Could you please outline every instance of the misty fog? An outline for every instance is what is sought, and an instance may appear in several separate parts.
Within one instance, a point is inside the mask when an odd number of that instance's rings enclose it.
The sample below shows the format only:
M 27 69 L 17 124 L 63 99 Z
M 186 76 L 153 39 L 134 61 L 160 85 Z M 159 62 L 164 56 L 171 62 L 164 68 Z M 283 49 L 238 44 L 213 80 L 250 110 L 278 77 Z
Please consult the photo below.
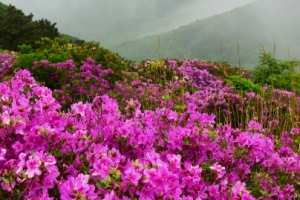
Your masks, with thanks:
M 57 23 L 57 27 L 61 33 L 65 33 L 89 41 L 99 41 L 101 45 L 109 47 L 122 42 L 150 35 L 172 30 L 188 24 L 197 20 L 237 8 L 250 3 L 255 2 L 255 0 L 163 0 L 96 0 L 1 0 L 2 3 L 11 4 L 22 10 L 25 14 L 34 13 L 34 19 L 44 18 Z
M 300 4 L 300 0 L 290 0 L 286 1 L 276 0 L 126 0 L 5 0 L 0 0 L 3 4 L 11 4 L 22 10 L 27 15 L 32 13 L 35 20 L 45 18 L 56 24 L 60 33 L 64 33 L 88 41 L 95 41 L 126 58 L 138 61 L 148 58 L 156 58 L 157 35 L 160 35 L 162 44 L 161 49 L 162 55 L 181 59 L 186 57 L 207 59 L 218 62 L 223 55 L 230 64 L 237 64 L 238 55 L 236 47 L 237 41 L 241 46 L 241 56 L 243 65 L 249 63 L 254 66 L 258 60 L 258 53 L 263 44 L 266 51 L 273 52 L 275 41 L 276 45 L 276 56 L 283 59 L 300 58 L 299 43 L 300 28 L 298 24 L 300 13 L 297 9 Z M 223 44 L 224 55 L 220 54 L 219 44 Z M 184 52 L 180 45 L 184 45 Z M 205 23 L 202 19 L 206 19 Z M 144 38 L 146 36 L 154 36 Z

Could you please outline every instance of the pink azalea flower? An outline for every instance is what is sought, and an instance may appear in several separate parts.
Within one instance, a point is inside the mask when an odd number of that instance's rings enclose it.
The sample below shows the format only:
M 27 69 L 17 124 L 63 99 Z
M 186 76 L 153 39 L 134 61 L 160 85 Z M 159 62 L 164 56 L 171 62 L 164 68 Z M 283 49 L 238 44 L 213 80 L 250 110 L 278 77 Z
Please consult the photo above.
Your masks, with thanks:
M 5 155 L 7 151 L 6 149 L 2 148 L 0 148 L 0 161 L 3 160 L 5 160 Z
M 273 120 L 269 122 L 269 127 L 274 127 L 278 126 L 278 121 L 274 120 Z
M 265 120 L 263 121 L 267 120 L 268 117 L 264 115 L 262 116 L 262 120 Z
M 292 128 L 290 133 L 293 135 L 296 133 L 299 133 L 299 129 L 297 128 Z
M 131 167 L 127 169 L 124 174 L 125 174 L 124 176 L 124 180 L 126 180 L 130 181 L 133 185 L 138 186 L 138 182 L 142 176 L 141 174 L 136 172 L 132 167 Z
M 14 187 L 15 187 L 16 183 L 14 180 L 13 183 L 10 185 L 6 184 L 8 183 L 1 182 L 1 184 L 0 184 L 3 190 L 7 191 L 12 192 Z
M 35 156 L 33 159 L 31 155 L 30 158 L 26 163 L 27 169 L 25 173 L 28 177 L 28 178 L 32 178 L 34 175 L 38 175 L 38 176 L 42 174 L 41 170 L 39 168 L 42 162 L 41 162 L 40 158 Z
M 243 182 L 237 181 L 235 185 L 231 188 L 232 194 L 233 197 L 236 198 L 241 198 L 247 200 L 252 200 L 254 199 L 245 188 L 246 184 Z
M 56 171 L 56 167 L 57 168 L 55 164 L 56 164 L 56 160 L 54 156 L 45 154 L 46 153 L 40 152 L 36 152 L 35 155 L 35 157 L 39 157 L 40 159 L 40 160 L 45 167 L 49 173 L 53 171 L 53 170 Z
M 92 64 L 96 63 L 95 62 L 92 58 L 88 58 L 86 59 L 87 61 L 88 62 Z
M 218 179 L 222 178 L 226 173 L 225 167 L 222 166 L 217 163 L 213 164 L 210 168 L 212 170 L 216 172 L 217 176 Z
M 114 191 L 110 191 L 112 192 L 105 194 L 104 198 L 102 199 L 105 200 L 119 200 L 119 199 L 116 195 Z
M 255 93 L 253 92 L 248 92 L 250 93 L 246 93 L 247 98 L 249 98 L 250 99 L 255 97 Z
M 48 96 L 43 96 L 42 99 L 38 100 L 37 100 L 36 104 L 37 103 L 36 109 L 40 111 L 41 113 L 45 112 L 54 111 L 60 108 L 61 107 L 51 95 L 46 95 Z
M 219 196 L 219 185 L 216 185 L 214 184 L 210 186 L 208 190 L 211 197 L 215 197 Z
M 97 199 L 97 195 L 94 193 L 95 187 L 92 185 L 88 185 L 89 175 L 87 175 L 79 174 L 76 178 L 74 177 L 69 177 L 68 180 L 63 182 L 62 185 L 59 186 L 59 190 L 61 195 L 61 199 L 64 200 L 68 200 L 72 198 L 72 197 L 83 198 L 89 198 L 90 200 Z
M 73 104 L 72 103 L 71 109 L 72 107 L 72 112 L 73 110 L 74 114 L 78 114 L 82 116 L 85 116 L 85 112 L 86 104 L 84 104 L 81 102 Z
M 260 131 L 262 129 L 262 125 L 259 123 L 253 120 L 251 120 L 248 125 L 248 130 L 251 131 L 251 130 L 256 131 Z
M 155 200 L 154 192 L 155 190 L 151 187 L 143 187 L 141 191 L 137 191 L 137 194 L 141 197 L 138 199 L 149 200 Z
M 20 161 L 18 163 L 18 168 L 16 172 L 18 174 L 22 171 L 26 164 L 26 163 L 25 159 L 27 155 L 24 153 L 20 153 L 19 155 L 19 159 Z

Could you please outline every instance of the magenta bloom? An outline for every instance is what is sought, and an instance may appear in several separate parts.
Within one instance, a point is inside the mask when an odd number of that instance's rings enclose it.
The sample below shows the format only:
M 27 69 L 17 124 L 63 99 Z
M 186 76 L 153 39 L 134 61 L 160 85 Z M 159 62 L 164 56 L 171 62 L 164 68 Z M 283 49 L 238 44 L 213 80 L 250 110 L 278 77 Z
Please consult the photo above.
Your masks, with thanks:
M 19 156 L 19 160 L 21 161 L 18 161 L 18 168 L 16 172 L 18 174 L 22 171 L 26 164 L 25 157 L 26 159 L 26 154 L 24 153 L 20 153 Z
M 249 98 L 250 99 L 255 97 L 255 93 L 253 92 L 248 92 L 250 93 L 246 93 L 247 98 Z
M 71 106 L 72 109 L 75 114 L 78 114 L 82 116 L 86 116 L 85 115 L 86 104 L 84 104 L 81 102 L 77 103 L 76 103 Z
M 231 190 L 232 192 L 232 196 L 235 198 L 246 200 L 252 200 L 254 199 L 245 188 L 246 184 L 243 182 L 237 181 L 235 185 L 236 186 L 233 186 Z
M 84 198 L 89 198 L 90 200 L 95 199 L 97 199 L 97 195 L 94 192 L 95 187 L 92 185 L 88 185 L 89 175 L 87 175 L 79 174 L 76 178 L 72 177 L 69 177 L 67 181 L 63 182 L 62 185 L 59 186 L 59 190 L 61 195 L 61 199 L 64 200 L 68 200 L 75 197 L 79 199 Z
M 87 60 L 86 58 L 87 62 L 88 62 L 92 64 L 96 62 L 91 58 L 87 58 Z
M 54 156 L 45 154 L 46 153 L 40 152 L 36 152 L 35 155 L 35 157 L 39 157 L 39 158 L 43 165 L 47 170 L 48 173 L 51 173 L 57 171 L 57 168 L 55 164 L 56 164 L 56 160 Z
M 292 128 L 290 133 L 293 135 L 296 133 L 299 133 L 299 129 L 297 128 Z
M 7 151 L 5 150 L 7 149 L 1 148 L 0 149 L 0 161 L 3 160 L 5 160 L 5 155 Z
M 12 192 L 14 187 L 15 187 L 16 183 L 14 180 L 11 185 L 9 185 L 3 182 L 1 182 L 0 186 L 1 186 L 3 190 L 7 191 Z
M 225 167 L 222 166 L 216 163 L 214 164 L 209 168 L 212 170 L 216 172 L 217 176 L 218 179 L 219 177 L 219 179 L 223 177 L 224 176 L 226 172 Z
M 37 101 L 36 109 L 39 110 L 40 110 L 41 113 L 46 112 L 53 111 L 59 109 L 61 107 L 51 95 L 46 95 L 48 96 L 43 96 L 42 99 L 38 100 Z
M 246 184 L 245 183 L 241 183 L 239 180 L 238 182 L 236 182 L 235 186 L 232 187 L 232 194 L 235 196 L 239 196 L 241 195 L 243 190 L 244 190 Z
M 18 141 L 16 142 L 12 145 L 12 147 L 16 153 L 18 153 L 22 151 L 23 149 L 23 144 Z
M 278 126 L 278 122 L 275 120 L 273 120 L 269 122 L 269 127 L 274 127 Z
M 267 120 L 268 117 L 264 115 L 262 116 L 262 120 L 265 120 L 263 121 Z
M 215 184 L 211 186 L 210 186 L 208 190 L 211 197 L 217 197 L 219 194 L 219 185 L 215 185 Z
M 154 191 L 152 187 L 142 187 L 144 188 L 140 191 L 137 191 L 137 193 L 140 197 L 140 199 L 149 200 L 154 200 L 155 198 L 154 193 L 155 189 Z
M 104 198 L 102 199 L 105 200 L 119 200 L 119 199 L 116 195 L 114 191 L 110 191 L 112 192 L 105 194 Z M 123 198 L 124 200 L 124 197 Z
M 131 167 L 129 168 L 125 171 L 125 174 L 124 179 L 130 181 L 133 185 L 138 186 L 138 182 L 139 180 L 142 176 L 142 175 L 138 173 Z
M 39 168 L 42 162 L 41 161 L 39 157 L 34 157 L 33 159 L 31 155 L 30 158 L 26 163 L 27 169 L 25 173 L 28 177 L 28 178 L 32 178 L 34 175 L 34 174 L 38 175 L 38 176 L 42 174 L 41 170 Z
M 248 125 L 248 130 L 251 131 L 251 130 L 258 131 L 262 129 L 262 125 L 259 123 L 253 120 L 251 120 Z

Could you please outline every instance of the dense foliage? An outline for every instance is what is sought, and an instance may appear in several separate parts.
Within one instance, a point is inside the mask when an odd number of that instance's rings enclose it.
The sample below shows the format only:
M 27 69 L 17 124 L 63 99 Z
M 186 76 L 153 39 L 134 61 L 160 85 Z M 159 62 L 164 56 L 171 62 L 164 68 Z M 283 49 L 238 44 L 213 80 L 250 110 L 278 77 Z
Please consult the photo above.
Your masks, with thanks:
M 111 83 L 116 81 L 122 79 L 122 71 L 126 69 L 130 69 L 134 64 L 132 61 L 126 60 L 118 55 L 105 48 L 100 46 L 99 42 L 85 42 L 81 45 L 75 44 L 66 39 L 61 38 L 57 38 L 52 39 L 48 38 L 42 38 L 36 42 L 37 47 L 34 51 L 29 45 L 19 45 L 19 56 L 18 60 L 14 64 L 14 69 L 31 69 L 35 61 L 46 60 L 50 63 L 53 64 L 60 62 L 64 62 L 70 59 L 72 59 L 77 68 L 81 67 L 82 61 L 86 61 L 86 58 L 90 58 L 94 59 L 97 64 L 101 64 L 103 69 L 112 69 L 115 73 L 108 75 L 106 79 Z M 44 79 L 48 77 L 34 77 L 39 81 L 46 80 Z
M 18 45 L 25 44 L 35 47 L 35 41 L 40 39 L 41 37 L 45 37 L 54 38 L 60 36 L 56 27 L 55 28 L 56 23 L 52 24 L 49 20 L 45 19 L 38 20 L 33 22 L 33 14 L 25 15 L 22 11 L 11 5 L 10 5 L 5 9 L 0 12 L 0 48 L 16 51 L 18 46 Z
M 84 62 L 78 63 L 74 59 L 53 63 L 46 60 L 36 60 L 32 66 L 22 69 L 22 54 L 0 53 L 1 73 L 0 94 L 0 197 L 4 199 L 190 199 L 295 199 L 300 195 L 299 181 L 300 177 L 299 134 L 300 99 L 297 92 L 275 89 L 267 84 L 255 93 L 250 90 L 257 86 L 247 78 L 249 74 L 240 69 L 235 73 L 226 65 L 217 66 L 210 62 L 198 60 L 183 60 L 179 61 L 168 59 L 157 61 L 148 60 L 133 68 L 124 67 L 120 73 L 123 77 L 110 82 L 109 76 L 115 71 L 104 67 L 96 61 L 98 54 L 93 51 L 95 59 L 78 55 Z M 57 44 L 51 51 L 72 56 L 73 48 L 65 44 L 59 44 L 52 40 L 44 39 L 41 45 Z M 224 79 L 238 80 L 237 74 L 241 75 L 239 79 L 245 86 L 238 88 L 238 84 L 233 84 Z M 88 56 L 87 51 L 78 47 L 76 51 Z M 39 51 L 24 54 L 39 54 Z M 24 45 L 23 50 L 29 49 Z
M 259 65 L 255 68 L 252 74 L 253 74 L 252 81 L 253 79 L 254 83 L 259 83 L 271 85 L 279 89 L 285 89 L 291 91 L 295 91 L 299 93 L 300 89 L 300 74 L 295 72 L 295 68 L 299 66 L 300 65 L 300 61 L 295 59 L 293 60 L 285 60 L 285 61 L 274 58 L 275 57 L 270 54 L 272 53 L 267 53 L 261 52 L 260 57 L 260 61 Z
M 2 12 L 6 9 L 7 9 L 8 6 L 4 4 L 1 2 L 0 3 L 0 12 Z

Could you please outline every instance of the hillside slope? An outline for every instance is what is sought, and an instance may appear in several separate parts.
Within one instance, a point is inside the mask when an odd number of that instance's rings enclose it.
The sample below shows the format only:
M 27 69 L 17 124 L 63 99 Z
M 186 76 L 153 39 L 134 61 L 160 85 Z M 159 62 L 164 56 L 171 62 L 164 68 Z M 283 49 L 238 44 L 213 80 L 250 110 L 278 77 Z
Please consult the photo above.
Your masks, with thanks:
M 142 1 L 134 0 L 126 1 L 122 0 L 106 1 L 93 0 L 83 1 L 65 0 L 61 1 L 45 0 L 41 1 L 37 0 L 28 0 L 24 1 L 16 0 L 0 0 L 4 3 L 8 4 L 12 4 L 21 9 L 28 14 L 33 13 L 36 18 L 46 18 L 53 22 L 57 22 L 57 27 L 61 32 L 81 38 L 87 41 L 99 41 L 104 46 L 108 48 L 126 41 L 141 38 L 148 35 L 158 34 L 175 29 L 194 21 L 198 19 L 203 19 L 207 17 L 233 9 L 233 8 L 242 6 L 257 0 L 200 0 L 189 0 L 185 1 L 179 0 L 150 0 Z
M 157 51 L 158 43 L 158 35 L 148 36 L 138 40 L 130 41 L 114 47 L 112 49 L 124 57 L 138 61 L 148 58 L 151 59 L 160 57 L 183 58 L 197 58 L 215 61 L 227 61 L 232 64 L 238 64 L 238 58 L 237 43 L 239 43 L 240 49 L 240 60 L 242 64 L 250 63 L 255 65 L 258 61 L 258 52 L 262 45 L 266 51 L 274 52 L 274 40 L 275 42 L 275 55 L 280 58 L 296 57 L 300 49 L 300 28 L 297 22 L 300 16 L 299 8 L 300 6 L 300 1 L 291 0 L 287 0 L 283 2 L 279 0 L 263 0 L 225 13 L 201 20 L 160 35 L 160 55 Z M 220 44 L 221 43 L 223 55 L 221 52 Z

